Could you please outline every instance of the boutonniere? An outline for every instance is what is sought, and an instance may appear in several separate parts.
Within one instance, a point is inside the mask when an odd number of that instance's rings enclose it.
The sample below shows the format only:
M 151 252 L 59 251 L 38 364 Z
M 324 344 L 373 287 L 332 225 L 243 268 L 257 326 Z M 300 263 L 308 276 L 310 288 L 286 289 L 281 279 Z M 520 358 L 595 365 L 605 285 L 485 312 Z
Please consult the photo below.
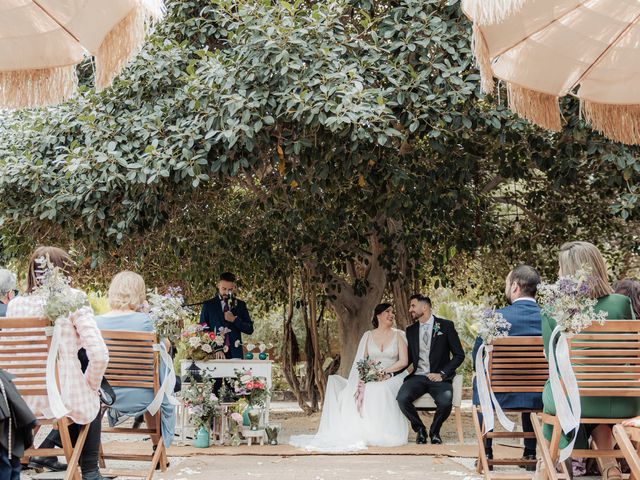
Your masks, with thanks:
M 434 322 L 433 330 L 433 334 L 436 335 L 442 335 L 441 328 L 441 326 L 439 322 Z

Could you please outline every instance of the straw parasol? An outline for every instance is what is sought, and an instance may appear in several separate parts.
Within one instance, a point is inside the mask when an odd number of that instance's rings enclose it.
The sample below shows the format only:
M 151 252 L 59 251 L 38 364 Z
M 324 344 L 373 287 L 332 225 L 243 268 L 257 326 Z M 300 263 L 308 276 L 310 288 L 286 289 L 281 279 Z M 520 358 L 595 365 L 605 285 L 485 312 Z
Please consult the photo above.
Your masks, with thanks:
M 547 129 L 558 131 L 563 124 L 558 99 L 566 94 L 579 97 L 581 115 L 595 129 L 614 140 L 629 144 L 640 144 L 640 0 L 463 0 L 462 10 L 473 22 L 473 48 L 482 78 L 482 89 L 486 94 L 494 90 L 494 77 L 506 83 L 509 106 L 517 114 Z
M 64 101 L 75 93 L 77 86 L 76 65 L 88 56 L 95 56 L 95 83 L 97 91 L 107 87 L 131 57 L 137 53 L 143 44 L 148 24 L 161 18 L 164 13 L 163 0 L 0 0 L 0 108 L 20 108 L 50 105 Z

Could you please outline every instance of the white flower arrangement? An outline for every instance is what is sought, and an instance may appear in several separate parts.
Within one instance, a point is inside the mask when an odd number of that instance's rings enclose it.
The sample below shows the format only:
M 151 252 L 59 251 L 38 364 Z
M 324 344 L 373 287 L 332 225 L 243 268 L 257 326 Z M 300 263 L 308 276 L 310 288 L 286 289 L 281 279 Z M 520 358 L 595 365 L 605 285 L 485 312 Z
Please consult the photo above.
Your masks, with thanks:
M 478 334 L 482 339 L 484 344 L 487 345 L 491 344 L 495 339 L 508 336 L 511 325 L 504 317 L 501 313 L 496 312 L 494 308 L 484 308 L 476 314 L 478 321 Z
M 162 295 L 154 291 L 149 291 L 148 296 L 149 308 L 148 312 L 154 323 L 156 331 L 160 337 L 169 339 L 174 344 L 180 336 L 184 326 L 189 324 L 194 315 L 193 310 L 184 306 L 184 298 L 179 287 L 169 287 L 166 294 Z

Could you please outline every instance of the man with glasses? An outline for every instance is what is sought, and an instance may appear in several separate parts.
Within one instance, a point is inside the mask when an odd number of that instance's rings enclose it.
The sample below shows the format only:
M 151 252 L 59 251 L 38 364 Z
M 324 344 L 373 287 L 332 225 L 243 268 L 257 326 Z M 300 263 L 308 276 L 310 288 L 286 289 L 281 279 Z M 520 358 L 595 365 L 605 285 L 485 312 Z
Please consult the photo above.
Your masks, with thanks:
M 5 317 L 8 303 L 17 295 L 16 287 L 16 275 L 8 269 L 0 269 L 0 317 Z

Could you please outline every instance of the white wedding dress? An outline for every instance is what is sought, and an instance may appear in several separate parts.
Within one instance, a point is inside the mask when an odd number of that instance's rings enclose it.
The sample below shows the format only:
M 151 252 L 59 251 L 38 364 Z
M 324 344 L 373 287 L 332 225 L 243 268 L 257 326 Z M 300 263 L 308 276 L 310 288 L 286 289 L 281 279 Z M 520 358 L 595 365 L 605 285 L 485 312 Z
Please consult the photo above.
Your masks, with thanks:
M 406 371 L 385 381 L 366 383 L 362 414 L 358 413 L 355 397 L 358 382 L 357 361 L 368 355 L 372 360 L 381 362 L 384 368 L 391 366 L 399 360 L 399 342 L 407 343 L 404 332 L 396 330 L 395 339 L 381 351 L 379 347 L 371 338 L 370 332 L 366 332 L 362 338 L 348 379 L 335 375 L 329 376 L 319 429 L 315 435 L 306 435 L 292 436 L 289 441 L 291 445 L 309 450 L 331 452 L 346 452 L 366 449 L 369 446 L 398 446 L 406 444 L 408 439 L 408 422 L 400 410 L 396 400 L 397 394 L 406 375 Z

